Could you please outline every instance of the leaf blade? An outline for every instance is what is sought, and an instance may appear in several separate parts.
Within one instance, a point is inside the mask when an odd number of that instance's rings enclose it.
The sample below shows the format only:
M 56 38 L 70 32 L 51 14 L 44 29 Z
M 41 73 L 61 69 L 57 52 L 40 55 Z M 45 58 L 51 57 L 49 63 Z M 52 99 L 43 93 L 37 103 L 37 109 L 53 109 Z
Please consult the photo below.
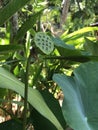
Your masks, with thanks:
M 61 125 L 58 121 L 54 115 L 48 107 L 45 102 L 43 98 L 39 92 L 40 91 L 35 90 L 37 89 L 32 89 L 30 86 L 28 89 L 28 94 L 29 92 L 28 96 L 28 100 L 31 105 L 40 113 L 49 120 L 55 125 L 57 129 L 62 130 L 63 130 L 62 126 Z M 20 94 L 22 96 L 24 96 L 24 84 L 18 80 L 10 73 L 1 67 L 0 68 L 0 86 L 1 88 L 5 88 L 13 90 Z M 32 98 L 33 96 L 33 100 Z M 36 98 L 36 102 L 35 100 Z
M 97 130 L 98 128 L 98 101 L 98 96 L 97 92 L 98 88 L 98 78 L 97 80 L 98 74 L 98 62 L 86 62 L 88 63 L 81 64 L 74 72 L 74 78 L 73 76 L 69 77 L 65 75 L 57 74 L 54 75 L 53 79 L 63 90 L 65 96 L 64 101 L 65 99 L 62 110 L 65 118 L 68 122 L 71 127 L 76 130 Z
M 15 0 L 11 0 L 5 7 L 0 10 L 0 25 L 4 24 L 9 18 L 21 8 L 31 0 L 21 0 L 19 1 Z M 16 5 L 17 5 L 17 6 L 16 7 Z

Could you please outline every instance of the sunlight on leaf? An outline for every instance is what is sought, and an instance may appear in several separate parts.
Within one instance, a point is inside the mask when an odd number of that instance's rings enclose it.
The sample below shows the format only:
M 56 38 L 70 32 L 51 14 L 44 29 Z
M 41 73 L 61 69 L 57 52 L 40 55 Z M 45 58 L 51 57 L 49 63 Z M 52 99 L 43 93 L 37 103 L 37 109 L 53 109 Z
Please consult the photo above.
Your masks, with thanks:
M 90 32 L 92 32 L 96 30 L 98 30 L 98 27 L 85 27 L 83 28 L 78 30 L 73 32 L 73 33 L 66 34 L 66 32 L 62 34 L 61 38 L 63 41 L 68 43 L 69 44 L 74 44 L 72 45 L 79 44 L 83 44 L 83 43 L 85 39 L 83 38 L 87 36 L 85 35 Z
M 41 114 L 49 120 L 55 125 L 58 130 L 63 130 L 62 126 L 60 124 L 57 119 L 49 108 L 46 104 L 43 98 L 39 92 L 39 91 L 30 87 L 29 86 L 28 93 L 29 93 L 28 96 L 28 100 L 31 105 Z M 0 68 L 0 86 L 1 88 L 5 88 L 13 90 L 18 93 L 22 96 L 24 96 L 24 84 L 21 82 L 10 73 L 1 67 Z

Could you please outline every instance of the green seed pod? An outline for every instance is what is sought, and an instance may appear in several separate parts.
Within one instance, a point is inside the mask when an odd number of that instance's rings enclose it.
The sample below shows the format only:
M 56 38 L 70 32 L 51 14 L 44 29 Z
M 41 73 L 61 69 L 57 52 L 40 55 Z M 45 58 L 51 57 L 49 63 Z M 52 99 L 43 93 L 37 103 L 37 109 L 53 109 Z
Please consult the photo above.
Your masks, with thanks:
M 48 35 L 43 32 L 40 32 L 36 33 L 34 40 L 37 47 L 39 47 L 42 52 L 48 55 L 49 54 L 53 51 L 54 47 L 53 41 L 51 39 Z

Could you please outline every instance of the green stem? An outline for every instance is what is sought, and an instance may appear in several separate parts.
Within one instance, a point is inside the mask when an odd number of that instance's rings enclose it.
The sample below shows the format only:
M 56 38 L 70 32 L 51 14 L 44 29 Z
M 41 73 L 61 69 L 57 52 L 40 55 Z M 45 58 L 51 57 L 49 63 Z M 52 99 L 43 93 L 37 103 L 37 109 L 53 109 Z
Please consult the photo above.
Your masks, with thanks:
M 47 59 L 60 60 L 68 60 L 80 62 L 86 62 L 93 58 L 97 59 L 95 58 L 97 57 L 91 56 L 93 57 L 88 56 L 84 56 L 80 55 L 81 56 L 53 56 L 49 57 L 47 56 L 42 59 L 46 59 L 49 60 Z
M 25 79 L 25 85 L 24 98 L 24 112 L 23 125 L 23 130 L 26 130 L 27 116 L 26 117 L 27 113 L 27 109 L 28 97 L 28 86 L 29 72 L 30 62 L 31 56 L 29 56 L 27 60 L 26 70 Z

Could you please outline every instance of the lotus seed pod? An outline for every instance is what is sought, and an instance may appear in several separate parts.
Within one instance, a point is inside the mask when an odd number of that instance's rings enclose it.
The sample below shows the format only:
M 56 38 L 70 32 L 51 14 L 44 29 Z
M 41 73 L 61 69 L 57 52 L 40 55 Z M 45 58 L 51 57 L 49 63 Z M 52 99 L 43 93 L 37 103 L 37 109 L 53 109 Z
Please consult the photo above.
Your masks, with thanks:
M 44 53 L 48 55 L 49 54 L 53 51 L 54 47 L 53 41 L 51 39 L 46 33 L 42 32 L 37 32 L 39 33 L 36 33 L 34 40 L 37 47 L 41 49 L 40 50 Z

